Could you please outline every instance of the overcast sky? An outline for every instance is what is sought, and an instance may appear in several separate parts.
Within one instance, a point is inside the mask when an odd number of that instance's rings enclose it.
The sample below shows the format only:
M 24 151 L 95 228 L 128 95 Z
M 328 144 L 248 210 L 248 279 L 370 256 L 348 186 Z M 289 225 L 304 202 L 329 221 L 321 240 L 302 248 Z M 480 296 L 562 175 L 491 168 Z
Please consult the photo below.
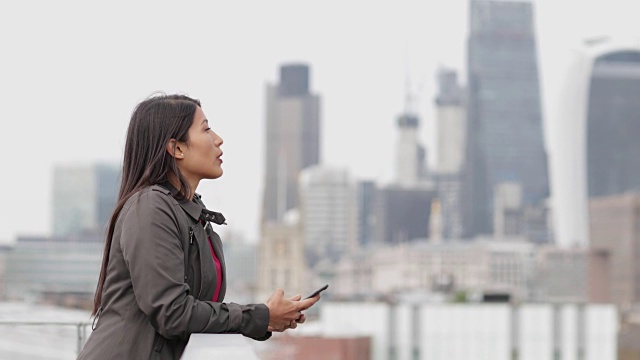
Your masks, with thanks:
M 198 189 L 210 209 L 224 212 L 230 225 L 224 230 L 240 233 L 252 240 L 257 239 L 263 175 L 264 84 L 276 81 L 281 63 L 304 62 L 311 66 L 311 88 L 322 97 L 322 163 L 348 167 L 355 178 L 388 181 L 394 177 L 395 117 L 402 111 L 407 68 L 413 89 L 419 97 L 418 109 L 423 121 L 421 134 L 432 156 L 433 110 L 436 71 L 439 63 L 460 70 L 463 83 L 466 69 L 467 0 L 321 1 L 258 1 L 104 2 L 98 5 L 84 1 L 8 1 L 0 3 L 0 126 L 5 157 L 0 179 L 4 202 L 0 208 L 0 242 L 13 241 L 18 234 L 48 234 L 51 230 L 52 168 L 57 164 L 89 164 L 99 161 L 120 163 L 126 129 L 133 106 L 154 91 L 181 92 L 200 99 L 212 127 L 224 138 L 224 175 L 220 180 L 202 182 Z M 617 34 L 640 35 L 638 0 L 540 0 L 535 3 L 545 116 L 557 104 L 553 102 L 573 49 L 586 37 Z

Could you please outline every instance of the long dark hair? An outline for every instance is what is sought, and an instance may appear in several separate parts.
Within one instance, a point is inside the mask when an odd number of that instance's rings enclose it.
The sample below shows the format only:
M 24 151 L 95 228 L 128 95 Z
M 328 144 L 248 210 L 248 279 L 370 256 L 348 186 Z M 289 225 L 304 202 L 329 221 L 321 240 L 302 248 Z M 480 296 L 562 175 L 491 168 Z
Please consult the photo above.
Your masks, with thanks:
M 154 94 L 137 105 L 132 114 L 126 137 L 121 182 L 117 204 L 111 216 L 106 237 L 101 270 L 94 300 L 92 315 L 96 315 L 101 307 L 103 289 L 106 278 L 111 245 L 117 218 L 125 203 L 134 193 L 146 187 L 168 181 L 170 174 L 174 174 L 180 184 L 180 190 L 176 197 L 183 199 L 187 198 L 191 191 L 189 184 L 179 171 L 174 157 L 166 151 L 166 146 L 170 139 L 183 142 L 188 142 L 188 131 L 192 124 L 197 107 L 201 107 L 200 101 L 183 95 Z

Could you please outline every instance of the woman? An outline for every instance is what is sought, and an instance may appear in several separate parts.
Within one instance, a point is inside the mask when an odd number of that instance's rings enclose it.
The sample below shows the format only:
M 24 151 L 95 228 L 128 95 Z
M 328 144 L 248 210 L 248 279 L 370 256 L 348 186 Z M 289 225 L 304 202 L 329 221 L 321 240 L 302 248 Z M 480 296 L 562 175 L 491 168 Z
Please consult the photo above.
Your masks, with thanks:
M 302 312 L 319 300 L 319 296 L 301 301 L 299 296 L 284 299 L 282 289 L 277 289 L 265 304 L 241 305 L 223 302 L 226 288 L 226 273 L 221 241 L 208 222 L 224 223 L 224 219 L 221 214 L 207 210 L 195 190 L 202 179 L 216 179 L 222 175 L 222 139 L 211 129 L 198 100 L 179 95 L 159 95 L 145 100 L 135 108 L 130 121 L 125 146 L 122 179 L 118 202 L 110 220 L 93 312 L 98 320 L 78 359 L 180 359 L 191 333 L 238 333 L 257 340 L 267 340 L 273 331 L 284 331 L 306 320 Z

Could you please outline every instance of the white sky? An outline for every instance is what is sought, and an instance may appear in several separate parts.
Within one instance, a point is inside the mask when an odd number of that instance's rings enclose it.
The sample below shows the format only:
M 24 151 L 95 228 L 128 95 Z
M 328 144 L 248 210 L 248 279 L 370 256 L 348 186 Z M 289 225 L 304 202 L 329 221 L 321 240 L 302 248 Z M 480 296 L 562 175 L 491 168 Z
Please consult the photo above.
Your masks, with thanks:
M 19 234 L 48 234 L 51 229 L 51 186 L 53 165 L 101 161 L 120 162 L 129 116 L 136 103 L 155 91 L 180 92 L 200 99 L 213 128 L 224 138 L 225 175 L 219 180 L 202 182 L 199 188 L 209 208 L 223 212 L 230 223 L 224 231 L 235 231 L 255 241 L 258 235 L 259 206 L 262 199 L 264 95 L 265 83 L 276 81 L 280 63 L 302 61 L 311 64 L 311 88 L 322 96 L 322 163 L 349 167 L 355 178 L 388 181 L 394 176 L 395 118 L 403 108 L 406 67 L 419 97 L 419 111 L 423 119 L 421 132 L 428 149 L 433 142 L 433 100 L 437 65 L 441 63 L 461 71 L 460 78 L 464 82 L 467 26 L 467 0 L 321 1 L 282 0 L 256 1 L 107 2 L 95 5 L 85 1 L 9 1 L 0 3 L 0 126 L 5 157 L 0 179 L 4 202 L 0 208 L 0 242 L 12 241 Z M 640 35 L 640 3 L 636 0 L 537 0 L 536 9 L 544 109 L 547 114 L 558 104 L 553 102 L 573 48 L 585 37 L 597 35 Z

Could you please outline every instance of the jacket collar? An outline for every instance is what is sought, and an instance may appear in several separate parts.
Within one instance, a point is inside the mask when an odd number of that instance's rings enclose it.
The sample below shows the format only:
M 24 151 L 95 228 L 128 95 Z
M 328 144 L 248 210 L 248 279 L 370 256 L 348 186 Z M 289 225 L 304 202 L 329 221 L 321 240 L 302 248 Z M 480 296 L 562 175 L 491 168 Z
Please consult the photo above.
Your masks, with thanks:
M 179 193 L 178 189 L 173 186 L 170 182 L 167 181 L 160 184 L 159 185 L 165 188 L 169 191 L 171 195 L 179 204 L 186 213 L 195 221 L 199 221 L 202 212 L 205 207 L 200 203 L 196 203 L 196 198 L 199 200 L 201 196 L 198 193 L 194 194 L 194 200 L 185 199 L 181 200 L 176 199 L 176 195 Z
M 201 199 L 201 195 L 197 193 L 194 193 L 194 198 L 190 201 L 187 199 L 181 200 L 176 200 L 185 212 L 195 221 L 199 221 L 201 220 L 213 222 L 219 225 L 226 224 L 226 219 L 221 213 L 207 210 Z M 174 199 L 179 192 L 169 181 L 160 184 L 158 184 L 168 190 Z

